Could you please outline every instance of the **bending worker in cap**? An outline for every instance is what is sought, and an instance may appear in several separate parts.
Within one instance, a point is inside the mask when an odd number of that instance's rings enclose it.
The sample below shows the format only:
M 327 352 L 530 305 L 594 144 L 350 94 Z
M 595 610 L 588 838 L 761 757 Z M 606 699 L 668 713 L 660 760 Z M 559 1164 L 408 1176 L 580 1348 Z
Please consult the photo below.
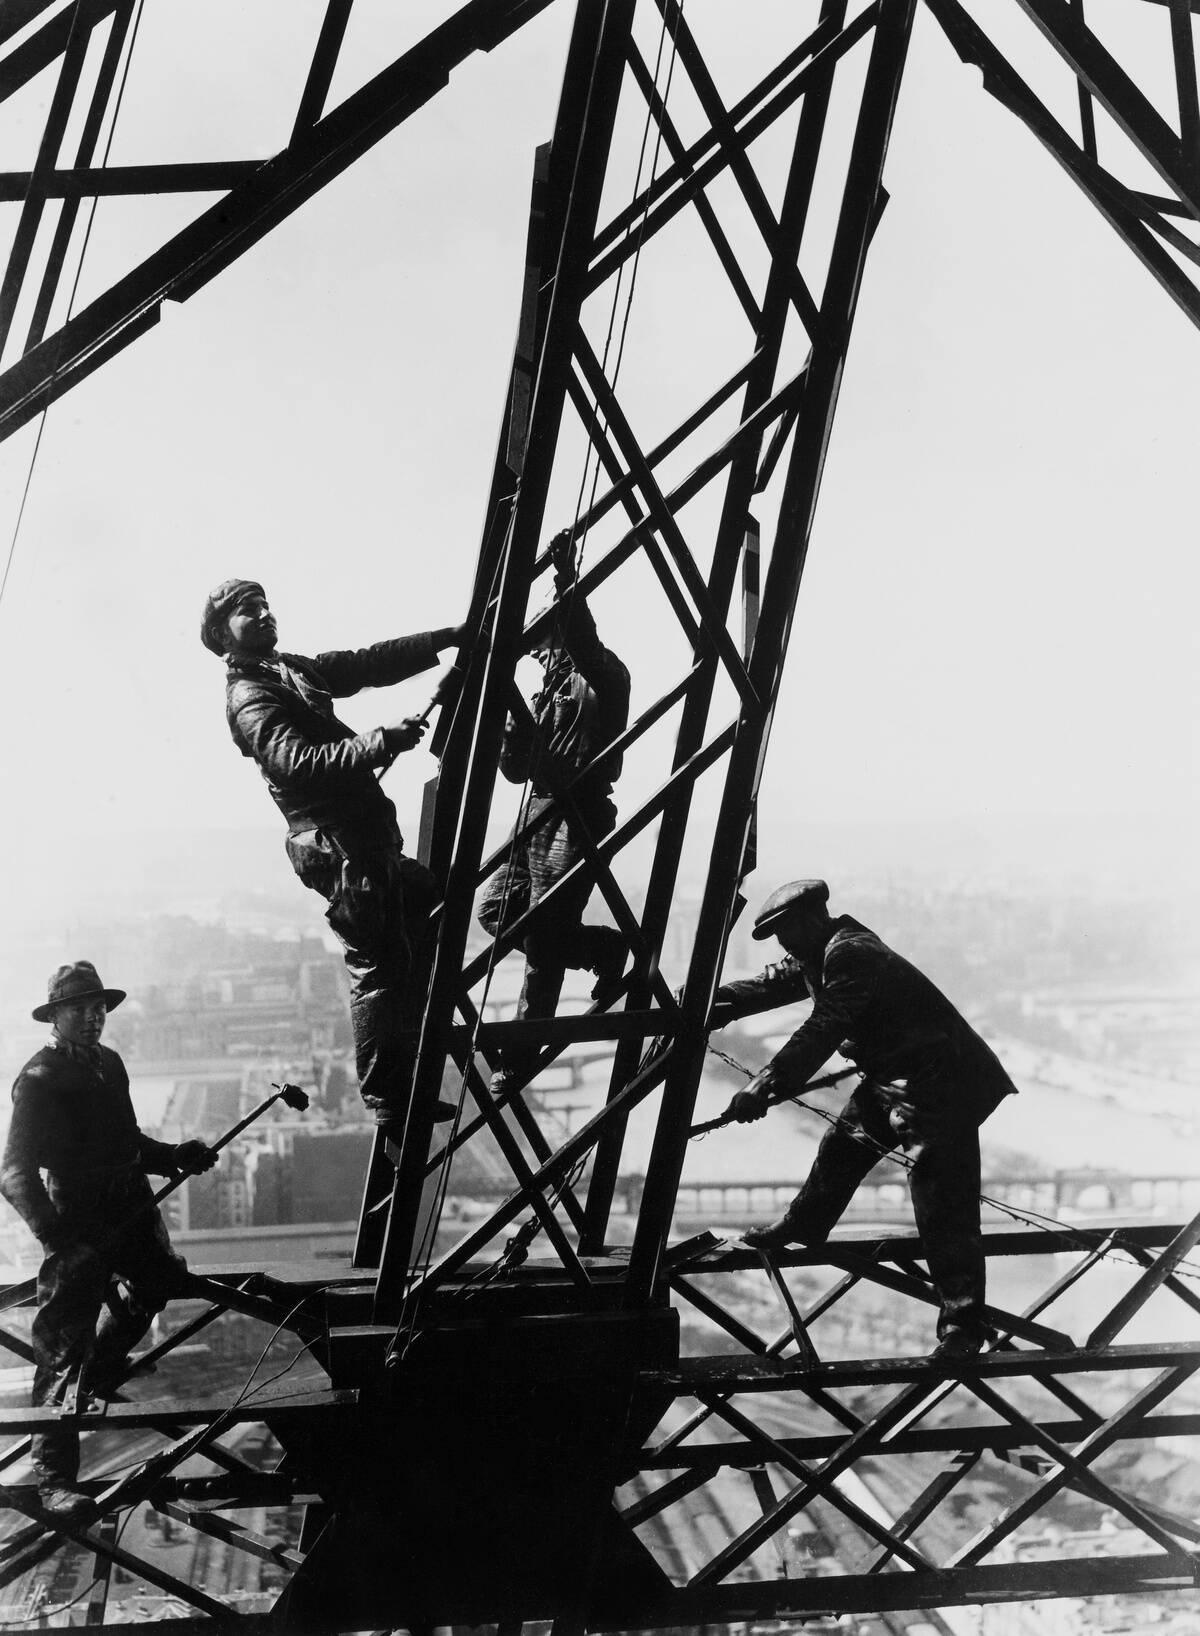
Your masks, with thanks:
M 62 1403 L 71 1377 L 82 1370 L 82 1386 L 96 1396 L 111 1396 L 128 1372 L 130 1352 L 171 1297 L 185 1293 L 186 1263 L 172 1249 L 158 1208 L 141 1208 L 153 1197 L 146 1175 L 194 1174 L 212 1167 L 217 1156 L 199 1139 L 171 1146 L 141 1132 L 130 1100 L 128 1075 L 118 1054 L 99 1043 L 108 1012 L 125 1000 L 125 991 L 105 988 L 91 962 L 61 966 L 50 979 L 47 1002 L 33 1009 L 33 1019 L 52 1023 L 52 1039 L 21 1070 L 13 1087 L 13 1112 L 0 1170 L 0 1193 L 20 1214 L 46 1251 L 38 1276 L 38 1311 L 31 1326 L 35 1368 L 31 1402 L 35 1407 Z M 66 1521 L 83 1514 L 90 1502 L 77 1488 L 80 1456 L 79 1434 L 71 1425 L 32 1438 L 31 1457 L 44 1508 Z
M 721 986 L 715 998 L 715 1025 L 811 997 L 814 1010 L 771 1061 L 730 1103 L 727 1113 L 741 1122 L 760 1119 L 776 1099 L 798 1095 L 835 1050 L 855 1063 L 864 1077 L 822 1140 L 808 1178 L 780 1221 L 742 1235 L 756 1249 L 823 1242 L 861 1183 L 885 1151 L 901 1147 L 912 1161 L 909 1177 L 915 1220 L 940 1305 L 937 1355 L 965 1355 L 979 1351 L 992 1332 L 984 1319 L 985 1267 L 980 1225 L 980 1125 L 1016 1087 L 991 1049 L 932 982 L 854 918 L 828 914 L 828 886 L 822 881 L 798 881 L 769 895 L 752 929 L 755 940 L 776 936 L 787 957 L 758 977 Z
M 407 1115 L 414 1055 L 413 1038 L 421 1018 L 430 939 L 429 917 L 439 895 L 432 873 L 405 853 L 394 806 L 375 776 L 420 742 L 425 723 L 414 717 L 357 735 L 334 715 L 333 699 L 399 683 L 434 666 L 440 651 L 460 646 L 464 629 L 458 625 L 381 642 L 360 650 L 325 652 L 311 659 L 277 651 L 277 626 L 260 583 L 234 578 L 215 588 L 205 606 L 200 636 L 206 648 L 225 659 L 227 673 L 226 715 L 231 734 L 242 755 L 255 761 L 288 826 L 286 850 L 299 880 L 327 900 L 326 920 L 342 944 L 349 978 L 357 1073 L 363 1102 L 386 1135 L 399 1138 Z M 449 1119 L 454 1110 L 439 1102 L 435 1116 Z
M 614 829 L 617 814 L 611 790 L 622 769 L 622 754 L 600 755 L 628 726 L 630 675 L 622 661 L 601 642 L 585 596 L 575 591 L 576 573 L 570 530 L 551 541 L 556 599 L 539 613 L 529 651 L 544 668 L 544 684 L 532 701 L 531 714 L 508 715 L 499 769 L 510 782 L 528 784 L 514 833 L 555 805 L 556 793 L 571 788 L 556 812 L 523 841 L 515 841 L 508 862 L 487 884 L 477 912 L 480 924 L 493 938 L 534 906 L 586 856 L 584 836 L 595 842 Z M 595 875 L 587 867 L 538 914 L 524 937 L 525 974 L 516 1014 L 519 1019 L 554 1015 L 567 968 L 589 970 L 597 976 L 592 998 L 601 1002 L 617 992 L 628 946 L 617 928 L 582 922 Z M 523 1048 L 508 1051 L 492 1087 L 500 1091 L 513 1077 L 526 1078 L 537 1051 Z

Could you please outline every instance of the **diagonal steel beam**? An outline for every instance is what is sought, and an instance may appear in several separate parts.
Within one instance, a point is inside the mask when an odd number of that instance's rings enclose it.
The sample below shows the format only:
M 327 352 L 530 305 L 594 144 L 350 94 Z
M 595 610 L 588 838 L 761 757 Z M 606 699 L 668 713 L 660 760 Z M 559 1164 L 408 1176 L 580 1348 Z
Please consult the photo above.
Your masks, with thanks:
M 39 32 L 0 59 L 0 102 L 29 83 L 65 53 L 74 28 L 87 34 L 121 5 L 122 0 L 75 0 L 36 32 Z M 19 9 L 14 9 L 14 0 L 8 0 L 0 14 L 0 44 L 12 36 L 30 18 L 22 17 Z M 47 8 L 41 4 L 32 8 L 32 16 Z M 10 31 L 5 30 L 12 12 L 11 22 L 17 25 Z M 19 8 L 25 0 L 15 0 L 15 6 Z
M 848 1270 L 859 1270 L 865 1279 L 928 1305 L 937 1305 L 938 1298 L 931 1281 L 893 1270 L 839 1245 L 828 1245 L 826 1249 L 830 1263 Z M 1039 1347 L 1068 1350 L 1073 1343 L 1067 1334 L 989 1304 L 986 1308 L 988 1322 Z
M 893 1524 L 893 1531 L 897 1538 L 907 1540 L 946 1500 L 949 1496 L 975 1468 L 982 1456 L 983 1450 L 960 1450 L 948 1464 L 920 1492 Z M 880 1573 L 894 1555 L 889 1545 L 870 1557 L 864 1566 L 864 1572 Z
M 1200 159 L 1200 103 L 1198 99 L 1194 36 L 1191 21 L 1191 8 L 1189 0 L 1169 0 L 1172 45 L 1180 123 L 1180 135 L 1184 163 L 1192 167 L 1194 178 Z
M 0 16 L 0 45 L 5 43 L 56 2 L 56 0 L 8 0 Z
M 74 20 L 67 39 L 49 110 L 0 287 L 0 354 L 6 345 L 46 203 L 45 179 L 54 168 L 80 81 L 91 38 L 89 30 Z
M 702 193 L 695 198 L 697 213 L 729 282 L 753 329 L 757 330 L 761 322 L 761 313 L 737 256 L 707 195 Z M 668 151 L 686 177 L 689 172 L 685 145 L 641 55 L 636 49 L 631 49 L 629 64 L 631 75 L 647 104 L 661 133 Z
M 984 1382 L 966 1382 L 966 1389 L 995 1413 L 1026 1433 L 1032 1442 L 1042 1449 L 1070 1482 L 1115 1511 L 1182 1565 L 1183 1555 L 1177 1539 L 1139 1506 L 1135 1500 L 1110 1486 L 1061 1443 L 1014 1407 L 1003 1395 Z
M 924 0 L 961 58 L 983 69 L 985 89 L 1022 122 L 1062 166 L 1194 324 L 1200 325 L 1200 292 L 1144 225 L 1139 212 L 1130 205 L 1123 190 L 1115 194 L 1108 182 L 1106 172 L 1079 147 L 956 0 Z
M 761 712 L 763 705 L 727 627 L 724 611 L 714 602 L 678 524 L 674 511 L 667 503 L 633 431 L 586 338 L 580 333 L 576 342 L 576 356 L 585 381 L 600 408 L 620 454 L 639 488 L 650 520 L 661 537 L 697 611 L 705 635 L 719 653 L 728 674 L 748 710 Z
M 1015 0 L 1093 96 L 1118 125 L 1137 150 L 1195 216 L 1200 221 L 1200 192 L 1195 154 L 1185 152 L 1180 139 L 1126 71 L 1065 0 Z
M 592 1282 L 554 1213 L 554 1204 L 540 1187 L 534 1184 L 532 1170 L 489 1090 L 467 1057 L 467 1086 L 525 1201 L 534 1211 L 543 1230 L 575 1286 L 585 1291 L 591 1288 Z
M 324 17 L 298 108 L 292 135 L 292 141 L 320 119 L 331 84 L 352 10 L 353 0 L 328 0 Z
M 545 8 L 551 0 L 469 0 L 454 14 L 237 187 L 0 376 L 0 438 L 9 435 L 157 321 L 162 301 L 187 299 L 439 92 L 453 70 L 477 50 L 491 50 Z M 80 17 L 105 16 L 119 0 L 104 0 L 104 4 L 85 5 Z
M 786 266 L 790 294 L 810 339 L 816 339 L 820 326 L 820 312 L 798 266 L 784 256 L 782 231 L 746 149 L 739 140 L 732 120 L 684 15 L 680 0 L 656 0 L 660 10 L 675 40 L 677 50 L 731 173 L 737 184 L 751 216 L 774 260 Z
M 613 485 L 614 491 L 620 488 L 622 503 L 632 523 L 645 556 L 653 570 L 679 625 L 696 654 L 701 645 L 701 631 L 675 578 L 672 574 L 653 530 L 651 516 L 638 510 L 633 493 L 636 483 L 624 484 L 625 473 L 608 434 L 607 422 L 582 381 L 573 371 L 568 386 L 568 392 L 586 433 Z
M 627 1085 L 619 1098 L 609 1103 L 563 1143 L 531 1177 L 531 1186 L 540 1188 L 566 1174 L 595 1144 L 607 1121 L 628 1113 L 649 1095 L 662 1080 L 670 1055 L 670 1046 L 665 1053 L 651 1062 Z M 420 1295 L 446 1281 L 516 1217 L 526 1205 L 525 1194 L 517 1192 L 468 1233 L 420 1278 L 414 1280 L 411 1294 Z
M 1163 1281 L 1163 1288 L 1167 1289 L 1195 1312 L 1200 1313 L 1200 1297 L 1186 1286 L 1173 1274 L 1169 1274 Z M 1138 1245 L 1129 1244 L 1122 1246 L 1134 1260 L 1145 1269 L 1151 1269 L 1155 1266 L 1156 1258 L 1151 1252 Z
M 813 1470 L 776 1439 L 772 1437 L 725 1400 L 714 1399 L 710 1406 L 714 1415 L 758 1447 L 764 1458 L 805 1481 L 813 1478 Z M 929 1569 L 932 1565 L 928 1557 L 911 1546 L 895 1532 L 886 1528 L 838 1490 L 836 1483 L 832 1483 L 822 1491 L 825 1501 L 850 1519 L 864 1532 L 914 1569 Z M 764 1517 L 771 1511 L 764 1507 Z
M 665 169 L 596 239 L 596 260 L 590 273 L 590 288 L 596 289 L 633 252 L 639 239 L 644 243 L 686 207 L 727 167 L 727 154 L 719 151 L 717 133 L 711 130 L 689 148 L 677 165 Z M 880 6 L 876 0 L 839 33 L 827 22 L 730 112 L 739 145 L 746 148 L 811 88 L 823 83 L 836 65 L 874 26 Z M 798 64 L 804 64 L 776 94 L 755 108 L 763 93 L 791 76 Z
M 1063 1466 L 1036 1486 L 1031 1494 L 1014 1503 L 954 1555 L 946 1566 L 953 1567 L 978 1563 L 1023 1522 L 1038 1511 L 1074 1476 L 1123 1436 L 1131 1420 L 1146 1413 L 1168 1397 L 1194 1373 L 1197 1365 L 1192 1364 L 1186 1367 L 1166 1369 L 1084 1439 L 1072 1453 L 1073 1466 L 1070 1472 Z
M 746 383 L 739 428 L 732 451 L 708 581 L 709 596 L 718 609 L 729 609 L 745 543 L 748 511 L 756 480 L 766 412 L 786 394 L 798 407 L 807 392 L 811 356 L 795 379 L 796 391 L 775 388 L 790 300 L 790 268 L 799 259 L 838 56 L 818 53 L 799 116 L 780 217 L 781 233 L 769 270 L 753 366 Z M 668 925 L 690 809 L 690 793 L 685 791 L 665 815 L 646 893 L 643 921 L 649 935 L 660 943 Z M 587 1246 L 595 1248 L 603 1242 L 617 1175 L 625 1128 L 618 1122 L 607 1132 L 597 1151 L 589 1193 Z M 676 743 L 676 765 L 685 761 L 702 741 L 717 676 L 717 665 L 709 659 L 685 704 Z M 836 41 L 845 19 L 845 0 L 822 0 L 820 25 L 811 40 Z M 630 1049 L 619 1047 L 614 1057 L 608 1096 L 615 1096 L 636 1065 Z M 643 1003 L 646 992 L 635 975 L 628 1000 L 633 1009 Z M 664 1196 L 652 1204 L 661 1231 L 668 1209 Z M 684 505 L 686 484 L 666 497 L 669 506 Z
M 689 1581 L 688 1588 L 719 1582 L 741 1564 L 781 1527 L 814 1499 L 825 1494 L 831 1484 L 865 1455 L 873 1451 L 892 1426 L 909 1413 L 928 1388 L 916 1384 L 905 1389 L 843 1441 L 837 1452 L 824 1461 L 780 1499 L 774 1510 L 750 1525 Z
M 395 1322 L 403 1305 L 413 1311 L 426 1281 L 418 1280 L 406 1296 L 404 1288 L 420 1205 L 421 1181 L 433 1131 L 433 1113 L 457 995 L 464 985 L 463 963 L 474 898 L 474 882 L 483 848 L 523 622 L 562 419 L 589 249 L 592 242 L 633 15 L 633 0 L 606 0 L 576 13 L 550 157 L 548 238 L 555 270 L 544 315 L 533 314 L 540 337 L 526 436 L 517 454 L 522 474 L 497 563 L 497 594 L 490 635 L 479 633 L 484 657 L 472 703 L 471 734 L 455 742 L 455 758 L 462 756 L 466 768 L 453 775 L 453 810 L 439 802 L 440 821 L 453 827 L 455 841 L 447 872 L 443 910 L 413 1082 L 412 1104 L 395 1180 L 376 1293 L 376 1321 Z
M 879 9 L 823 298 L 821 336 L 814 342 L 806 376 L 804 408 L 793 444 L 750 668 L 751 681 L 770 706 L 765 715 L 740 718 L 714 835 L 712 858 L 684 992 L 681 1048 L 669 1072 L 650 1160 L 630 1265 L 629 1299 L 632 1304 L 648 1299 L 658 1280 L 662 1250 L 668 1231 L 704 1053 L 704 1033 L 739 885 L 730 875 L 724 860 L 743 857 L 760 776 L 787 642 L 803 570 L 865 259 L 872 231 L 915 3 L 911 0 L 884 0 Z M 796 202 L 801 231 L 808 210 L 806 193 Z M 740 543 L 744 514 L 734 538 Z
M 1147 1300 L 1176 1270 L 1193 1247 L 1200 1242 L 1200 1215 L 1184 1227 L 1089 1335 L 1086 1345 L 1090 1349 L 1107 1348 L 1143 1306 Z

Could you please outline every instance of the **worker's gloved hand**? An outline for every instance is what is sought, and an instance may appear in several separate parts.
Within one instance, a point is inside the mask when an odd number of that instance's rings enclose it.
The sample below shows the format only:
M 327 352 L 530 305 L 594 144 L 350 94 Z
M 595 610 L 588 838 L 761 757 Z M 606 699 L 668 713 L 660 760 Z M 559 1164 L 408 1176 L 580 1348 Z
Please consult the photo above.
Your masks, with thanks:
M 199 1139 L 191 1139 L 176 1146 L 173 1157 L 174 1168 L 185 1174 L 198 1174 L 210 1169 L 217 1163 L 219 1155 Z
M 728 1106 L 723 1117 L 731 1118 L 737 1122 L 752 1122 L 764 1116 L 771 1105 L 771 1089 L 774 1081 L 769 1068 L 763 1070 L 741 1091 L 735 1093 Z
M 438 678 L 435 686 L 431 706 L 441 705 L 461 683 L 464 671 L 456 664 L 450 664 L 444 668 Z
M 557 588 L 561 591 L 573 583 L 576 574 L 575 545 L 573 531 L 569 528 L 561 531 L 552 538 L 547 548 L 554 571 Z
M 719 987 L 714 995 L 712 1006 L 709 1016 L 709 1026 L 711 1030 L 719 1030 L 734 1020 L 733 1007 L 733 1001 L 725 987 Z
M 382 728 L 385 745 L 389 752 L 394 755 L 410 750 L 419 744 L 428 724 L 415 717 L 410 717 Z

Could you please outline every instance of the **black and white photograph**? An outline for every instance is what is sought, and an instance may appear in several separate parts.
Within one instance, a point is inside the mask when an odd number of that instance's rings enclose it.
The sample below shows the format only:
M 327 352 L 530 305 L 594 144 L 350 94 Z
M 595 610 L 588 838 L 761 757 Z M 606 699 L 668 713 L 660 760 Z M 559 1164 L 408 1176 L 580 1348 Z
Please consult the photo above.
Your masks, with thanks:
M 0 0 L 0 849 L 0 1631 L 157 1623 L 180 1636 L 1200 1636 L 1200 591 L 1195 522 L 1200 408 L 1200 0 Z

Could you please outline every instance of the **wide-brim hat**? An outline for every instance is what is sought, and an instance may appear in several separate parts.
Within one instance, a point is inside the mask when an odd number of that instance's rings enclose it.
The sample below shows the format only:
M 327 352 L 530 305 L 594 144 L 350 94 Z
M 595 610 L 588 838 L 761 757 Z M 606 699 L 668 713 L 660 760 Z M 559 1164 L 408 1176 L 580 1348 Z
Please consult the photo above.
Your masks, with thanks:
M 751 933 L 752 940 L 763 940 L 775 934 L 783 924 L 825 909 L 829 896 L 829 887 L 823 880 L 807 879 L 787 883 L 769 895 L 756 917 Z
M 32 1009 L 32 1019 L 41 1022 L 50 1021 L 55 1008 L 61 1004 L 102 997 L 108 1010 L 114 1010 L 127 997 L 126 991 L 104 987 L 94 965 L 86 960 L 61 965 L 49 978 L 47 1002 Z

